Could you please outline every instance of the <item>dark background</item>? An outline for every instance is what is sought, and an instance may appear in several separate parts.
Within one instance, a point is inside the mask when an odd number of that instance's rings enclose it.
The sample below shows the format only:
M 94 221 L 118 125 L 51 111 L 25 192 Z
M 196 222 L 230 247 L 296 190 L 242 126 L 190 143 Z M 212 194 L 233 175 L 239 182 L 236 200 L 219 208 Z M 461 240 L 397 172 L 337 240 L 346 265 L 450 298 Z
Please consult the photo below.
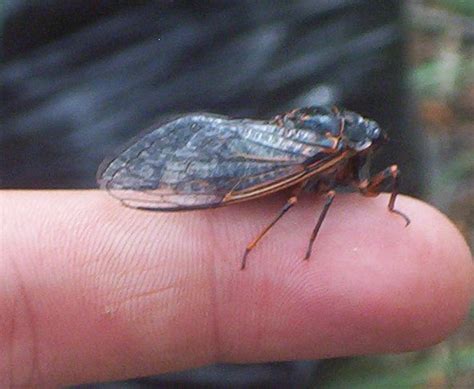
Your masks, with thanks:
M 418 178 L 412 164 L 418 157 L 416 136 L 409 132 L 410 103 L 404 78 L 403 32 L 400 16 L 400 2 L 298 0 L 294 1 L 160 1 L 156 2 L 92 1 L 49 1 L 10 1 L 3 27 L 3 63 L 0 69 L 0 81 L 2 97 L 2 186 L 6 188 L 90 188 L 95 186 L 95 171 L 101 160 L 121 143 L 149 125 L 162 114 L 202 110 L 237 116 L 265 118 L 294 107 L 325 103 L 341 105 L 375 119 L 388 130 L 393 143 L 383 151 L 386 161 L 400 163 L 403 175 L 404 189 L 413 192 L 419 190 Z
M 0 67 L 0 80 L 2 100 L 0 115 L 1 135 L 0 186 L 6 188 L 95 188 L 95 172 L 101 160 L 123 142 L 164 114 L 202 110 L 239 117 L 268 118 L 277 113 L 296 107 L 319 104 L 336 104 L 358 112 L 379 122 L 388 131 L 392 141 L 379 156 L 379 167 L 398 162 L 402 172 L 402 191 L 418 195 L 423 189 L 421 170 L 423 155 L 419 147 L 420 135 L 414 131 L 410 90 L 405 75 L 405 36 L 400 1 L 313 0 L 277 1 L 91 1 L 9 1 L 5 6 L 2 28 L 2 63 Z M 202 384 L 221 379 L 227 385 L 302 383 L 311 376 L 316 365 L 308 362 L 244 367 L 225 366 L 161 378 L 161 382 L 197 380 Z

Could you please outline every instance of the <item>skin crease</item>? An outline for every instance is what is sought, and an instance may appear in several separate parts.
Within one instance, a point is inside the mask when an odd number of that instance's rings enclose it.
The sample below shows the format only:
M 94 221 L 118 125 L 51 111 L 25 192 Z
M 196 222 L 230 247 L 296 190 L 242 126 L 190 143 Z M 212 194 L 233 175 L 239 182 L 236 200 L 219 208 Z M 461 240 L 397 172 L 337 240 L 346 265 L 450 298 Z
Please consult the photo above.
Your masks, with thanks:
M 0 191 L 1 228 L 0 239 L 0 387 L 60 385 L 143 376 L 219 362 L 252 362 L 318 358 L 373 353 L 398 352 L 423 348 L 441 341 L 459 326 L 467 312 L 473 291 L 473 264 L 469 249 L 456 229 L 442 214 L 422 202 L 400 195 L 396 206 L 411 218 L 412 224 L 405 229 L 402 218 L 387 211 L 388 196 L 384 194 L 374 199 L 356 195 L 337 195 L 316 241 L 310 261 L 302 260 L 313 227 L 322 206 L 322 198 L 309 194 L 302 195 L 299 202 L 270 232 L 249 255 L 246 271 L 239 271 L 241 257 L 246 245 L 274 216 L 285 201 L 284 194 L 213 210 L 173 213 L 146 212 L 126 209 L 102 191 Z

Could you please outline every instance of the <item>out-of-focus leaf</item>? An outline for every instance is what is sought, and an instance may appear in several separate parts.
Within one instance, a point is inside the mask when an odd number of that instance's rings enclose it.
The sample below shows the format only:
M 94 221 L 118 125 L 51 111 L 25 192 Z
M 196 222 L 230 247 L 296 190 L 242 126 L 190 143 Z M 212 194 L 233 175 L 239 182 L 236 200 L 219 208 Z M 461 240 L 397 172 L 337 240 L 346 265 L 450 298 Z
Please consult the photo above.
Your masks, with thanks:
M 410 353 L 378 357 L 360 357 L 346 362 L 338 368 L 334 369 L 330 374 L 326 374 L 326 378 L 319 387 L 325 389 L 349 388 L 354 389 L 403 388 L 412 388 L 419 385 L 448 384 L 451 378 L 464 374 L 474 369 L 474 347 L 466 347 L 450 352 Z
M 433 96 L 437 94 L 439 89 L 440 72 L 445 70 L 445 68 L 441 62 L 437 60 L 433 60 L 422 64 L 414 69 L 411 74 L 411 81 L 415 91 L 421 96 Z M 474 65 L 472 62 L 472 58 L 463 58 L 455 69 L 456 75 L 456 84 L 464 83 L 470 81 L 474 72 Z
M 445 8 L 451 11 L 456 12 L 465 16 L 474 16 L 474 1 L 470 0 L 437 0 L 436 3 Z

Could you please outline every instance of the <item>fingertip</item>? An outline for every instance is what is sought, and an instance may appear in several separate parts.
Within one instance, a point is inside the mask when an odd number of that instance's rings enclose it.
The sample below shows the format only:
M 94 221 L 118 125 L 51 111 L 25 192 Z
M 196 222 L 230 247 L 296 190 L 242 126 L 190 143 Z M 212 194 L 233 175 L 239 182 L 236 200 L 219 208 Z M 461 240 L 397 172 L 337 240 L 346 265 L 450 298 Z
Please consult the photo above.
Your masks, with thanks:
M 415 232 L 419 238 L 413 243 L 418 253 L 415 257 L 425 266 L 419 271 L 424 271 L 430 281 L 427 289 L 432 294 L 425 297 L 427 301 L 423 308 L 428 308 L 432 318 L 426 325 L 432 331 L 425 331 L 426 335 L 431 337 L 426 344 L 435 344 L 442 340 L 460 326 L 465 319 L 471 305 L 474 288 L 474 266 L 471 253 L 467 242 L 452 221 L 440 211 L 427 203 L 411 198 L 406 198 L 407 205 L 415 210 L 418 220 Z M 426 314 L 426 310 L 420 309 L 421 314 Z
M 367 199 L 352 195 L 338 196 L 317 238 L 312 256 L 305 267 L 300 260 L 306 246 L 309 234 L 318 214 L 318 206 L 304 198 L 281 225 L 277 225 L 252 253 L 249 259 L 248 277 L 237 283 L 231 282 L 222 290 L 235 289 L 242 291 L 229 306 L 258 306 L 264 313 L 258 323 L 246 315 L 246 308 L 238 308 L 239 318 L 235 317 L 232 308 L 224 314 L 223 321 L 255 323 L 253 332 L 247 325 L 244 334 L 232 324 L 233 334 L 227 333 L 227 349 L 233 350 L 231 360 L 250 358 L 247 352 L 251 346 L 241 342 L 242 338 L 258 340 L 262 351 L 259 360 L 272 357 L 265 350 L 274 350 L 276 340 L 273 332 L 282 333 L 286 340 L 279 345 L 288 353 L 285 358 L 337 356 L 374 352 L 391 352 L 417 349 L 439 342 L 458 327 L 467 313 L 472 294 L 473 269 L 469 249 L 458 231 L 448 219 L 434 208 L 418 200 L 403 196 L 398 197 L 397 207 L 412 220 L 409 226 L 387 210 L 388 197 L 383 195 L 376 199 Z M 262 215 L 246 210 L 256 205 L 247 204 L 225 212 L 247 214 L 249 220 L 247 240 L 256 235 L 261 228 Z M 279 305 L 286 307 L 283 326 L 274 321 L 282 315 Z M 271 220 L 271 213 L 269 209 L 266 219 Z M 254 295 L 248 295 L 247 290 L 254 290 Z M 251 356 L 257 356 L 252 346 Z

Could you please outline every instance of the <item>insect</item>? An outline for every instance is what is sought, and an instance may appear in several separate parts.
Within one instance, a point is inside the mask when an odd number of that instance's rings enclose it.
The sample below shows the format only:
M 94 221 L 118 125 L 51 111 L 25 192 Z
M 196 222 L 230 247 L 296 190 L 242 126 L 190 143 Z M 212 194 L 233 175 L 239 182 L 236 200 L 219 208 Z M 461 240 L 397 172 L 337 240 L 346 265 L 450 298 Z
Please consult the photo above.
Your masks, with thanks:
M 399 172 L 397 165 L 392 165 L 374 176 L 369 175 L 370 159 L 374 150 L 387 141 L 387 136 L 376 122 L 364 118 L 355 112 L 322 106 L 313 106 L 293 110 L 266 121 L 238 119 L 207 113 L 194 113 L 181 115 L 158 123 L 145 133 L 133 140 L 114 156 L 105 160 L 99 169 L 97 176 L 99 184 L 124 205 L 135 209 L 158 211 L 177 211 L 203 209 L 223 206 L 253 199 L 287 188 L 292 188 L 291 195 L 278 214 L 245 249 L 240 269 L 245 269 L 248 254 L 262 238 L 296 203 L 301 190 L 309 186 L 325 196 L 325 203 L 311 235 L 304 259 L 309 259 L 314 242 L 335 196 L 335 186 L 355 186 L 363 196 L 377 196 L 386 184 L 391 184 L 391 194 L 388 205 L 389 211 L 399 215 L 409 224 L 409 218 L 394 207 L 398 192 Z

